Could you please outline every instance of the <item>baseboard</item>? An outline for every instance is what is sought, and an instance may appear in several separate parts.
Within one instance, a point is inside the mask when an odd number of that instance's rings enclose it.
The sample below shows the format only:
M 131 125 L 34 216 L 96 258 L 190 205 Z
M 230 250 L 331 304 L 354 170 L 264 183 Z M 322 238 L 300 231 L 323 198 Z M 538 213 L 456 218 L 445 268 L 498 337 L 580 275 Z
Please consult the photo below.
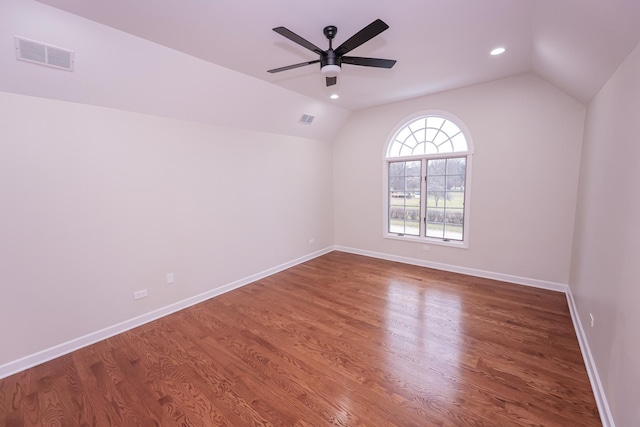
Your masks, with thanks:
M 603 427 L 616 427 L 612 415 L 597 369 L 595 362 L 593 358 L 583 326 L 572 294 L 569 287 L 566 294 L 571 316 L 585 364 L 601 419 Z
M 569 287 L 567 285 L 493 272 L 381 253 L 340 246 L 332 246 L 222 286 L 106 328 L 91 333 L 0 366 L 0 379 L 1 379 L 121 333 L 183 309 L 259 280 L 335 250 L 360 255 L 430 268 L 497 280 L 566 293 L 570 313 L 601 418 L 603 427 L 615 427 L 611 412 L 580 319 L 577 308 Z
M 27 369 L 72 352 L 126 331 L 194 305 L 274 274 L 330 252 L 334 250 L 333 246 L 323 249 L 258 273 L 169 305 L 152 311 L 128 320 L 88 334 L 8 363 L 0 365 L 0 379 L 4 378 Z
M 453 265 L 434 262 L 411 258 L 363 250 L 340 246 L 335 246 L 335 250 L 376 258 L 440 270 L 452 272 L 496 280 L 549 290 L 566 293 L 568 289 L 568 285 L 558 283 L 529 278 L 481 270 Z
M 594 395 L 603 427 L 615 427 L 611 411 L 590 350 L 578 313 L 576 305 L 568 285 L 517 276 L 510 275 L 439 263 L 358 249 L 340 246 L 335 246 L 334 250 L 402 263 L 458 273 L 497 280 L 565 293 L 566 295 L 571 316 Z

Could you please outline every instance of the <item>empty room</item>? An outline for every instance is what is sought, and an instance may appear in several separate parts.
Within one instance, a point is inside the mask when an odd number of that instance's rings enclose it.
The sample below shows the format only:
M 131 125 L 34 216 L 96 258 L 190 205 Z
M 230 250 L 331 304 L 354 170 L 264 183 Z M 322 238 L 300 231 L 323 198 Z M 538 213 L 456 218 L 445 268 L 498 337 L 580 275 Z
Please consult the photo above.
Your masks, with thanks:
M 1 0 L 0 5 L 0 387 L 0 426 L 630 426 L 640 426 L 640 284 L 640 192 L 640 119 L 640 2 L 633 0 L 463 0 L 339 1 Z

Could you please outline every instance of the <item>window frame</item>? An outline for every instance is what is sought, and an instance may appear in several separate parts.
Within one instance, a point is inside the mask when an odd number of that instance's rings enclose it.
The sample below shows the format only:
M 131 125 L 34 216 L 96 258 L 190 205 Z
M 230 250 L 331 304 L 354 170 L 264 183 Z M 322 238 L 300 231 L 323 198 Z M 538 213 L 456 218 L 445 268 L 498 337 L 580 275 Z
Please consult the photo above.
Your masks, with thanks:
M 469 245 L 470 225 L 470 205 L 473 147 L 470 133 L 464 123 L 457 117 L 445 111 L 437 110 L 428 110 L 416 113 L 403 119 L 391 132 L 384 147 L 382 164 L 383 186 L 383 238 L 388 239 L 421 243 L 425 245 L 437 245 L 467 249 Z M 449 240 L 445 238 L 427 237 L 425 220 L 426 214 L 427 195 L 426 191 L 427 159 L 461 158 L 466 157 L 464 199 L 463 241 Z M 422 162 L 421 179 L 420 224 L 420 236 L 406 235 L 389 232 L 390 215 L 389 210 L 390 206 L 389 193 L 389 166 L 391 162 L 412 161 L 420 160 Z M 458 126 L 465 138 L 467 145 L 467 151 L 456 151 L 447 153 L 427 154 L 393 157 L 388 157 L 390 148 L 399 132 L 415 121 L 425 117 L 437 117 L 445 119 Z

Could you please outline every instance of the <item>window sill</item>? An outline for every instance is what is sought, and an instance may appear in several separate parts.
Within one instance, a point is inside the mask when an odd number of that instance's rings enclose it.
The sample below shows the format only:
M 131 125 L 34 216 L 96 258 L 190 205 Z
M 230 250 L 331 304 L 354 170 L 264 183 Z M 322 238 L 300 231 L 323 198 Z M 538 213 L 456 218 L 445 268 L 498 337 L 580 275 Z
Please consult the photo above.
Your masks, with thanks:
M 446 241 L 441 239 L 413 236 L 401 235 L 386 233 L 382 236 L 386 239 L 398 240 L 408 242 L 425 244 L 426 245 L 433 245 L 444 246 L 462 249 L 468 249 L 468 243 L 465 241 Z

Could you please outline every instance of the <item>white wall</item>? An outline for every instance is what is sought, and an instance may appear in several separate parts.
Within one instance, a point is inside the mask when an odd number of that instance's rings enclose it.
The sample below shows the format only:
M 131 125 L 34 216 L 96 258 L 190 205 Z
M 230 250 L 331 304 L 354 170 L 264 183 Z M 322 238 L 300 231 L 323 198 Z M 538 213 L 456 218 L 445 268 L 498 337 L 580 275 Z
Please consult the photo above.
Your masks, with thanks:
M 637 426 L 640 419 L 640 342 L 638 328 L 640 324 L 640 265 L 638 258 L 640 251 L 640 195 L 638 188 L 640 181 L 640 119 L 640 47 L 636 47 L 590 104 L 587 111 L 573 254 L 570 285 L 596 366 L 617 426 Z M 590 328 L 589 312 L 595 316 L 594 328 Z
M 580 155 L 585 107 L 581 104 L 533 75 L 515 77 L 357 112 L 342 129 L 334 142 L 335 244 L 352 248 L 462 267 L 564 285 L 568 284 Z M 461 119 L 470 131 L 475 146 L 471 187 L 469 249 L 463 249 L 432 245 L 429 252 L 422 251 L 422 244 L 383 239 L 383 184 L 382 161 L 384 150 L 394 128 L 408 116 L 417 112 L 431 109 L 448 111 Z
M 640 395 L 640 344 L 633 328 L 640 323 L 637 255 L 640 233 L 634 219 L 640 216 L 640 201 L 634 186 L 640 179 L 637 166 L 640 102 L 640 52 L 638 47 L 588 108 L 577 217 L 575 215 L 585 107 L 535 76 L 525 75 L 366 110 L 353 115 L 331 146 L 328 142 L 350 114 L 345 110 L 310 99 L 32 1 L 6 0 L 0 3 L 0 268 L 0 366 L 18 359 L 208 291 L 335 244 L 353 248 L 559 284 L 570 283 L 584 326 L 593 312 L 597 326 L 586 333 L 618 425 L 632 425 L 640 416 L 635 396 Z M 382 157 L 390 132 L 408 115 L 430 109 L 446 110 L 460 118 L 470 130 L 475 147 L 472 176 L 470 246 L 466 250 L 433 245 L 426 253 L 421 244 L 382 239 Z M 76 72 L 67 73 L 14 60 L 12 35 L 16 34 L 76 50 Z M 314 127 L 302 127 L 295 122 L 302 112 L 318 114 Z M 150 297 L 133 302 L 133 291 L 147 288 Z M 177 283 L 169 287 L 164 280 L 166 272 L 174 272 Z
M 0 303 L 0 365 L 96 331 L 290 261 L 333 244 L 331 144 L 320 141 L 169 119 L 105 108 L 0 92 L 0 253 L 2 281 Z M 132 293 L 147 288 L 149 297 L 134 302 Z M 173 271 L 177 283 L 167 286 L 165 274 Z
M 331 140 L 349 115 L 349 111 L 290 91 L 277 86 L 236 72 L 60 10 L 31 0 L 1 0 L 0 8 L 0 90 L 10 92 L 114 108 L 159 116 L 272 133 L 327 140 Z M 14 48 L 14 35 L 75 51 L 75 71 L 69 72 L 17 60 Z M 311 126 L 299 125 L 298 120 L 304 112 L 317 116 Z

